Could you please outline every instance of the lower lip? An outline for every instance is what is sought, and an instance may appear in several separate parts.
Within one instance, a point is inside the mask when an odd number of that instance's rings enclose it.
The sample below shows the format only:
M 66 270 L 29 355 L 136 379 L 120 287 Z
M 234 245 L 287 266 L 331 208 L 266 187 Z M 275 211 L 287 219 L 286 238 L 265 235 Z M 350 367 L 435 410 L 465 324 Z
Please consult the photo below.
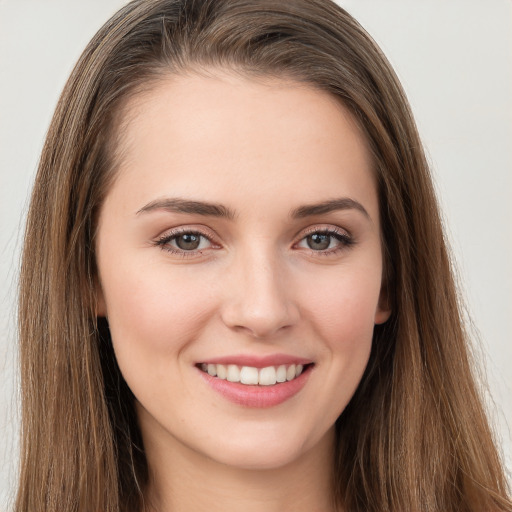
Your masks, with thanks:
M 276 406 L 288 400 L 297 394 L 303 388 L 307 381 L 311 372 L 313 364 L 306 367 L 301 375 L 290 381 L 280 383 L 270 386 L 246 385 L 239 383 L 235 383 L 225 380 L 213 377 L 199 369 L 198 370 L 203 378 L 211 388 L 233 403 L 246 407 L 257 408 L 266 408 Z

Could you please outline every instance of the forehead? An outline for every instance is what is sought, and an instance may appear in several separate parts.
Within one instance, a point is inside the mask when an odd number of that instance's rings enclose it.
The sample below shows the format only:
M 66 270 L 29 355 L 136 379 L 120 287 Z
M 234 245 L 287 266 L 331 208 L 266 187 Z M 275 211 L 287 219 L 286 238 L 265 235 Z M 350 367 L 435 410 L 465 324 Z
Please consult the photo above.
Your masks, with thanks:
M 270 78 L 254 80 L 229 73 L 220 72 L 207 76 L 191 73 L 187 75 L 165 77 L 149 90 L 132 98 L 124 110 L 120 143 L 119 181 L 125 198 L 136 195 L 140 201 L 153 199 L 158 192 L 189 197 L 199 194 L 206 200 L 219 201 L 226 192 L 239 191 L 242 205 L 248 199 L 258 200 L 262 195 L 281 191 L 281 200 L 288 198 L 287 191 L 293 190 L 298 204 L 316 201 L 318 195 L 331 196 L 342 194 L 362 196 L 376 195 L 370 153 L 360 127 L 338 99 L 307 84 Z

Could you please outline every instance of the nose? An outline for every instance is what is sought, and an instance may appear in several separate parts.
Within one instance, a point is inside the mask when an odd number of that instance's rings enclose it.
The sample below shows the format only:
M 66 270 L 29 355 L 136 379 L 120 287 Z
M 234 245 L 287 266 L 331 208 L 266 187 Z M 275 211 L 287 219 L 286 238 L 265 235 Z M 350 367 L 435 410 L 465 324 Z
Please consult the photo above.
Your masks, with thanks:
M 232 329 L 246 333 L 255 338 L 262 339 L 271 336 L 296 324 L 299 319 L 299 309 L 293 297 L 293 281 L 277 257 L 260 253 L 248 258 L 239 258 L 230 268 L 229 275 L 225 281 L 226 289 L 225 298 L 221 314 L 224 324 Z

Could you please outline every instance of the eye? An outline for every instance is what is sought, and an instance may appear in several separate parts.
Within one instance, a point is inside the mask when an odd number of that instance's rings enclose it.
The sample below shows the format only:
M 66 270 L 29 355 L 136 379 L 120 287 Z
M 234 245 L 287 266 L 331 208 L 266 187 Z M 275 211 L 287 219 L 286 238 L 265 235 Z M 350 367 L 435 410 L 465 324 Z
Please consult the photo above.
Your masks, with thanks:
M 178 232 L 172 232 L 165 235 L 156 241 L 155 244 L 163 249 L 172 253 L 176 253 L 181 254 L 198 252 L 212 247 L 212 242 L 207 236 L 199 232 L 193 231 L 180 231 Z
M 309 248 L 313 250 L 324 250 L 328 249 L 333 241 L 333 237 L 329 234 L 323 233 L 315 233 L 311 235 L 308 235 L 305 240 Z
M 350 235 L 342 231 L 335 229 L 330 229 L 328 230 L 318 230 L 308 233 L 305 237 L 301 239 L 297 245 L 297 247 L 311 250 L 317 252 L 331 253 L 349 246 L 354 243 Z
M 204 243 L 204 238 L 202 235 L 194 233 L 185 233 L 174 237 L 171 241 L 171 243 L 174 243 L 179 249 L 187 251 L 199 249 Z

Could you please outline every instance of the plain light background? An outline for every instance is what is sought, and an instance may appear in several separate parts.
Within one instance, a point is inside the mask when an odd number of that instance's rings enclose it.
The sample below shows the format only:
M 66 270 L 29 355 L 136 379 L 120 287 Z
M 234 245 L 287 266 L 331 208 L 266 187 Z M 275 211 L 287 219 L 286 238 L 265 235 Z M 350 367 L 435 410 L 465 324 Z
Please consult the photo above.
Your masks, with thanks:
M 394 65 L 409 97 L 432 167 L 469 311 L 481 338 L 481 348 L 477 351 L 487 374 L 491 396 L 489 405 L 510 474 L 512 467 L 512 445 L 510 431 L 512 418 L 512 208 L 512 0 L 430 0 L 426 3 L 404 0 L 339 0 L 340 4 L 355 16 L 376 40 Z M 107 18 L 126 2 L 122 0 L 0 0 L 0 368 L 0 511 L 6 507 L 14 488 L 17 456 L 18 410 L 15 316 L 16 283 L 23 226 L 29 195 L 44 137 L 60 92 L 74 64 L 88 41 Z

